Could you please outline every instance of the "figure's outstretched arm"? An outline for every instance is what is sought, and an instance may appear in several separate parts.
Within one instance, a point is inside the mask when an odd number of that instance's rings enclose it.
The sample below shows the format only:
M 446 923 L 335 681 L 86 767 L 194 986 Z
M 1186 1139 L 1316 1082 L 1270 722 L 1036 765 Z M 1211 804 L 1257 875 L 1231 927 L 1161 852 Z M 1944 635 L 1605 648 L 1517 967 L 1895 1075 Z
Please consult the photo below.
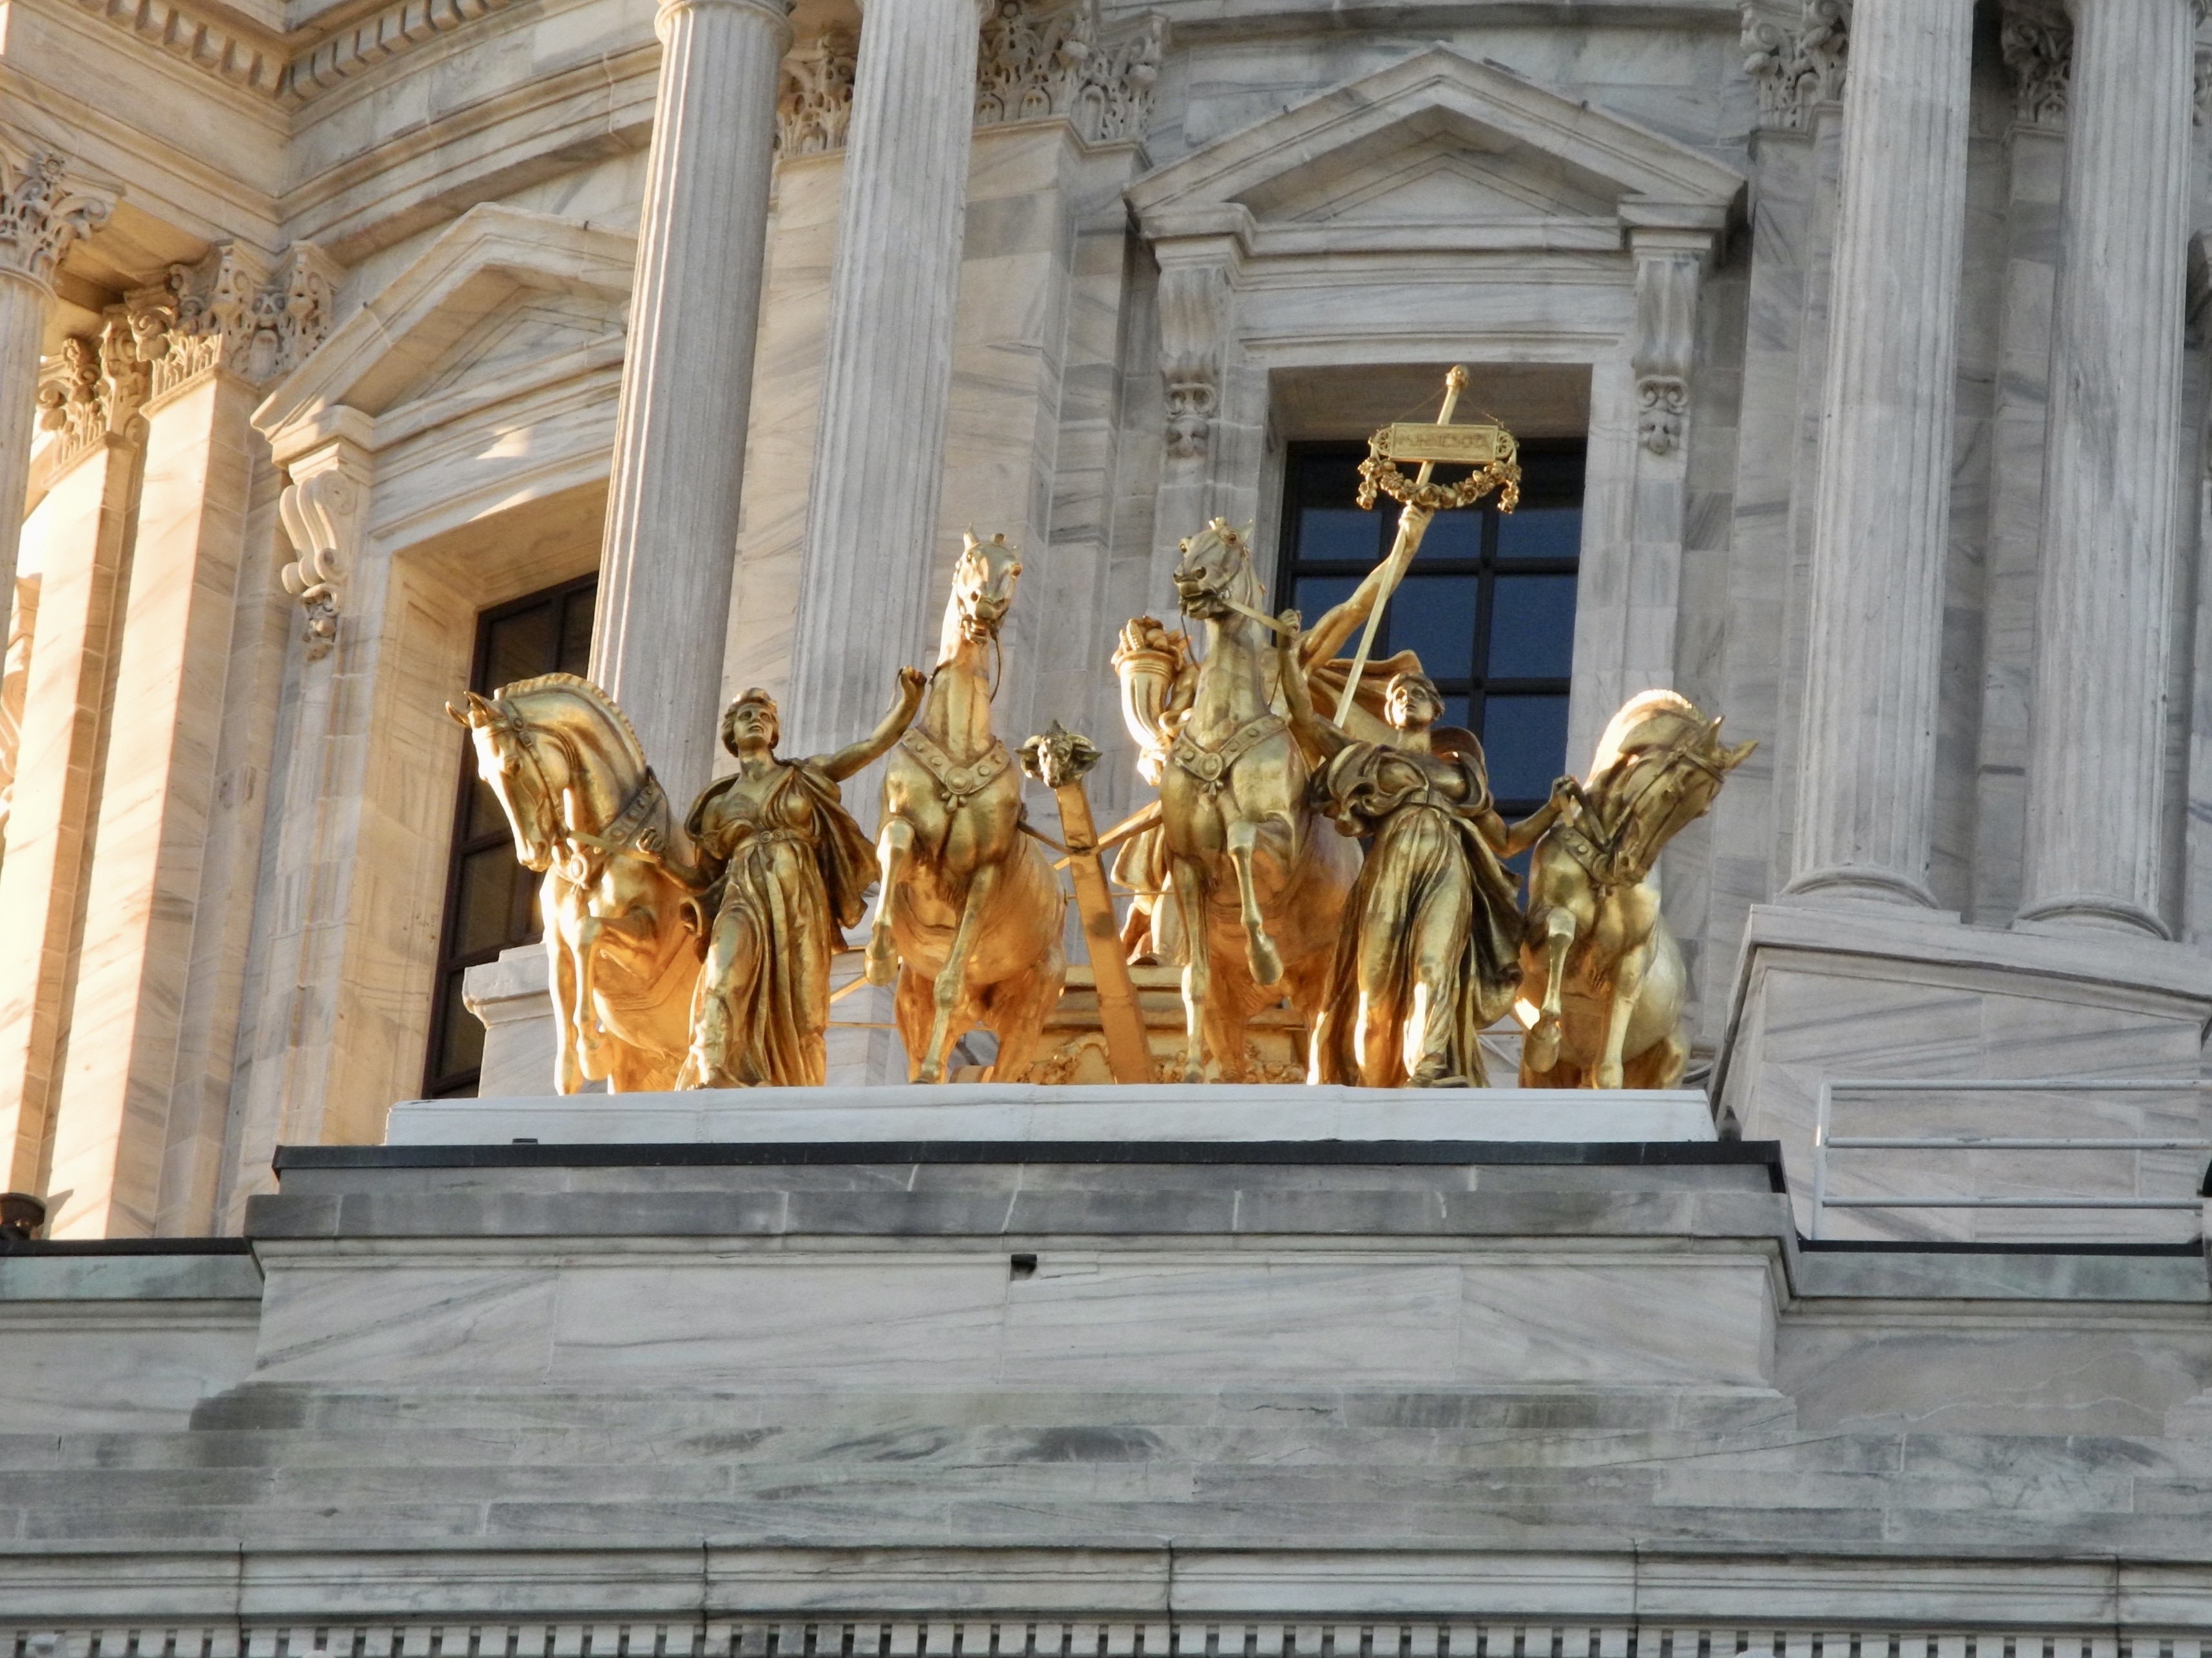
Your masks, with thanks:
M 1323 614 L 1300 644 L 1299 659 L 1308 670 L 1335 657 L 1347 645 L 1380 599 L 1390 565 L 1388 557 L 1369 572 L 1351 596 Z
M 867 738 L 811 762 L 834 780 L 842 781 L 889 751 L 908 728 L 920 707 L 928 682 L 926 674 L 913 666 L 902 666 L 897 672 L 898 689 L 892 707 L 882 722 Z
M 1280 680 L 1291 731 L 1309 754 L 1323 758 L 1333 757 L 1354 742 L 1349 734 L 1316 712 L 1300 660 L 1299 632 L 1300 616 L 1297 610 L 1285 610 L 1279 618 L 1278 648 Z
M 1544 831 L 1563 817 L 1570 817 L 1579 809 L 1583 798 L 1579 784 L 1573 777 L 1563 777 L 1555 780 L 1549 799 L 1529 817 L 1509 827 L 1498 819 L 1501 834 L 1493 842 L 1500 847 L 1502 856 L 1510 857 L 1533 845 Z

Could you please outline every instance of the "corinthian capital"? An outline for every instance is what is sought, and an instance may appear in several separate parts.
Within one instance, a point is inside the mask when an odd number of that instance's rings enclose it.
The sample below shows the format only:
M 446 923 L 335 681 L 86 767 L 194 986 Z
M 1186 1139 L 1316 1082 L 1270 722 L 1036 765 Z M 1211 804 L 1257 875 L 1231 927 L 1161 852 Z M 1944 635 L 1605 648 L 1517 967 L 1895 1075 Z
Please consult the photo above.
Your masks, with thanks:
M 260 386 L 297 367 L 328 333 L 339 268 L 311 243 L 295 244 L 272 269 L 249 250 L 235 243 L 220 246 L 198 265 L 173 265 L 165 283 L 130 295 L 127 302 L 140 355 L 152 367 L 152 395 L 161 397 L 217 368 Z
M 111 215 L 120 189 L 91 179 L 54 148 L 10 130 L 0 129 L 0 270 L 48 285 L 63 256 L 72 242 L 100 228 Z
M 1820 104 L 1840 100 L 1845 77 L 1852 0 L 1802 0 L 1795 21 L 1778 21 L 1765 15 L 1759 0 L 1740 0 L 1745 67 L 1759 94 L 1761 127 L 1802 131 L 1811 126 L 1813 112 Z
M 2016 118 L 2021 125 L 2056 130 L 2066 125 L 2072 63 L 2073 33 L 2071 24 L 2057 8 L 2019 7 L 2007 12 L 2000 33 L 2001 54 L 2015 82 Z

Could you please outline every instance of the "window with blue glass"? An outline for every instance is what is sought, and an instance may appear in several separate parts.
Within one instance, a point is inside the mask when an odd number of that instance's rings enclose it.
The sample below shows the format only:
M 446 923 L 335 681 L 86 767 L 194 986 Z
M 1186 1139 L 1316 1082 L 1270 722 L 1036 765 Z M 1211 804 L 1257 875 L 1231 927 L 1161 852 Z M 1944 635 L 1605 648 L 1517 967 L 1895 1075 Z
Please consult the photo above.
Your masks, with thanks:
M 1446 723 L 1466 726 L 1482 738 L 1494 796 L 1508 817 L 1525 816 L 1547 799 L 1553 780 L 1568 769 L 1565 749 L 1583 481 L 1584 446 L 1579 440 L 1569 443 L 1529 442 L 1522 446 L 1522 492 L 1518 510 L 1504 515 L 1492 503 L 1437 515 L 1388 610 L 1376 647 L 1378 655 L 1413 649 L 1444 696 Z M 1388 501 L 1364 512 L 1354 501 L 1365 445 L 1292 444 L 1286 462 L 1282 579 L 1277 588 L 1311 621 L 1344 598 L 1388 552 L 1395 537 L 1398 509 Z

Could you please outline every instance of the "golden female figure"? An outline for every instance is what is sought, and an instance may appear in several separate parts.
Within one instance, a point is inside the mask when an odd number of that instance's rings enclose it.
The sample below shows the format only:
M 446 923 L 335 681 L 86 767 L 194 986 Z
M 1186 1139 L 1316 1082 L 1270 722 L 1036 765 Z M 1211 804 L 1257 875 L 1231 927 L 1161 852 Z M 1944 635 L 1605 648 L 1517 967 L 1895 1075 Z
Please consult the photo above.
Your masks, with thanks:
M 1508 1011 L 1520 985 L 1520 916 L 1515 882 L 1499 861 L 1530 844 L 1561 810 L 1561 792 L 1528 820 L 1508 828 L 1493 807 L 1478 743 L 1455 727 L 1432 731 L 1443 707 L 1432 683 L 1418 671 L 1397 671 L 1385 687 L 1384 711 L 1394 738 L 1387 744 L 1361 742 L 1315 711 L 1309 686 L 1291 657 L 1300 618 L 1285 613 L 1282 679 L 1293 731 L 1316 763 L 1312 796 L 1341 833 L 1370 838 L 1371 845 L 1348 901 L 1312 1046 L 1311 1080 L 1377 1087 L 1487 1085 L 1479 1039 L 1483 1029 Z
M 875 860 L 868 839 L 842 805 L 838 784 L 887 752 L 910 724 L 927 682 L 918 669 L 901 668 L 897 696 L 890 713 L 869 737 L 836 753 L 794 762 L 775 757 L 781 726 L 775 701 L 763 689 L 750 689 L 725 711 L 722 744 L 740 762 L 737 772 L 709 786 L 693 806 L 685 824 L 710 885 L 696 903 L 709 945 L 693 1001 L 690 1047 L 678 1086 L 820 1085 L 825 1081 L 830 963 L 846 928 L 860 921 Z

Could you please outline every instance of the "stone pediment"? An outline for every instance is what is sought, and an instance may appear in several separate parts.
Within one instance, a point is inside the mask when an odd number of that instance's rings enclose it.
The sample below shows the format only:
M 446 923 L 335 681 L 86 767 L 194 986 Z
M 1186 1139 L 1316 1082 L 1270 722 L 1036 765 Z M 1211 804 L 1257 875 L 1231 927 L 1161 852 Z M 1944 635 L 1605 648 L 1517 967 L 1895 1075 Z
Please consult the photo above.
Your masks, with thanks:
M 1548 247 L 1617 248 L 1633 225 L 1717 231 L 1724 226 L 1745 186 L 1735 170 L 1660 134 L 1541 87 L 1503 66 L 1437 45 L 1215 142 L 1132 185 L 1127 195 L 1150 237 L 1232 236 L 1256 252 Z
M 464 215 L 378 294 L 340 325 L 299 370 L 278 386 L 256 412 L 255 424 L 273 437 L 286 428 L 314 423 L 338 405 L 374 418 L 378 446 L 481 407 L 607 363 L 619 364 L 635 254 L 634 239 L 552 216 L 485 203 Z

